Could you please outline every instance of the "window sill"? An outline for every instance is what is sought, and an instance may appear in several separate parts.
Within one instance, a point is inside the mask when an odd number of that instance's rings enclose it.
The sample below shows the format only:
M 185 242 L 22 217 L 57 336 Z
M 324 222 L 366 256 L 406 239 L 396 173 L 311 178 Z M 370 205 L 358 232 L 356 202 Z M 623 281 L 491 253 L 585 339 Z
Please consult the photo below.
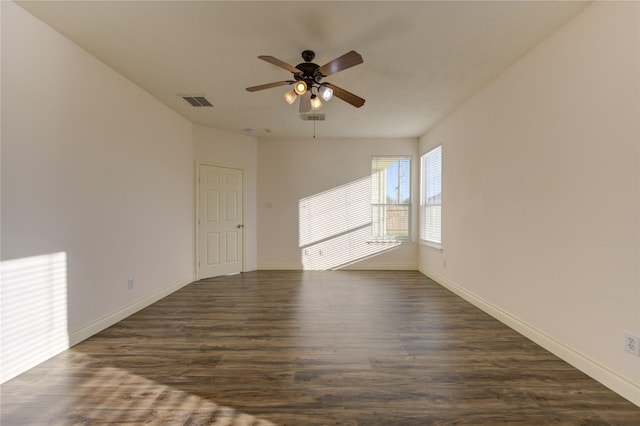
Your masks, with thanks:
M 372 239 L 374 240 L 369 240 L 365 242 L 368 244 L 403 244 L 412 243 L 412 241 L 408 239 Z
M 421 245 L 429 247 L 437 251 L 442 252 L 443 250 L 442 244 L 441 243 L 437 243 L 421 240 L 420 243 Z

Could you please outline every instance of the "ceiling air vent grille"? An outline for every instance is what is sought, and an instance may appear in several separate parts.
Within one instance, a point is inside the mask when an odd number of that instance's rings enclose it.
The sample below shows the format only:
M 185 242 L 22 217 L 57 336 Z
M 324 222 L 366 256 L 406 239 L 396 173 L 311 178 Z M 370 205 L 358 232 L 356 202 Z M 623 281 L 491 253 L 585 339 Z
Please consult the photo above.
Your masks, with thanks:
M 210 107 L 214 106 L 203 96 L 201 95 L 181 95 L 180 97 L 190 104 L 191 106 L 196 107 Z
M 306 121 L 325 121 L 325 114 L 301 114 L 300 116 L 301 120 Z

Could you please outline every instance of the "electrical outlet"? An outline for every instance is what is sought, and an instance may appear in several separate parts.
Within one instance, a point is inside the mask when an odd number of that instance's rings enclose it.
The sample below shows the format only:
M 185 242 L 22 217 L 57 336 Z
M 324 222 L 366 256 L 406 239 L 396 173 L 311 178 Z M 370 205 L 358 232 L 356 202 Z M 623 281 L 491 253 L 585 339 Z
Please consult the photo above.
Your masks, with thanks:
M 640 337 L 629 332 L 625 332 L 624 337 L 624 349 L 629 352 L 637 356 L 640 356 Z
M 129 278 L 128 281 L 128 288 L 129 290 L 133 289 L 134 285 L 134 280 L 133 278 Z

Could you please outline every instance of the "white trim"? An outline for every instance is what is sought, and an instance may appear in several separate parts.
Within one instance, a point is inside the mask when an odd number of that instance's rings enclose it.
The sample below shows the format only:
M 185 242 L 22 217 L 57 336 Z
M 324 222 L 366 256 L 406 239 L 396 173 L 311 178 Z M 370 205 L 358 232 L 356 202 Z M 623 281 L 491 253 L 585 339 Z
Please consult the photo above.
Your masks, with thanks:
M 195 174 L 194 178 L 195 180 L 195 189 L 194 200 L 195 204 L 194 208 L 195 212 L 194 221 L 194 268 L 195 272 L 194 275 L 196 280 L 201 279 L 200 275 L 199 266 L 199 219 L 200 221 L 199 204 L 200 203 L 199 196 L 200 184 L 199 180 L 201 163 L 196 161 Z
M 356 263 L 348 265 L 338 269 L 341 270 L 360 270 L 364 271 L 369 270 L 374 270 L 381 271 L 388 270 L 417 271 L 417 264 L 392 264 L 370 263 L 359 265 L 357 261 Z
M 300 264 L 261 264 L 257 265 L 257 270 L 303 270 L 303 266 Z
M 442 252 L 443 250 L 443 248 L 441 244 L 440 243 L 436 243 L 425 240 L 421 240 L 420 239 L 419 244 L 423 246 L 429 247 L 437 251 Z
M 362 271 L 371 270 L 405 270 L 416 271 L 418 269 L 416 264 L 392 264 L 370 263 L 358 265 L 359 262 L 355 262 L 338 268 L 318 269 L 304 269 L 303 265 L 299 264 L 264 264 L 258 265 L 257 270 L 311 270 L 364 270 Z
M 595 360 L 559 341 L 533 326 L 469 291 L 439 274 L 431 270 L 420 268 L 419 271 L 480 309 L 549 351 L 633 403 L 640 406 L 640 383 L 634 382 Z
M 133 303 L 117 310 L 109 314 L 86 326 L 74 331 L 69 334 L 69 347 L 73 346 L 79 343 L 135 313 L 169 295 L 194 281 L 194 275 L 190 274 L 175 281 L 164 288 Z

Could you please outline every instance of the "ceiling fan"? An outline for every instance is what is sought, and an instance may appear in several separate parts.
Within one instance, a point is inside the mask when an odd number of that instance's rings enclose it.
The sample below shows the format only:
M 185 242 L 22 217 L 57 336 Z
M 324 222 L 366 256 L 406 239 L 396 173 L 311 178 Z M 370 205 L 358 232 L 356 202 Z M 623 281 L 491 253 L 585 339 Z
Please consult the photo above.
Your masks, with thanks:
M 364 99 L 346 90 L 327 82 L 322 82 L 323 78 L 354 66 L 363 63 L 362 56 L 355 51 L 351 51 L 321 66 L 314 63 L 315 53 L 310 50 L 302 51 L 303 62 L 294 67 L 272 56 L 258 56 L 258 58 L 287 70 L 293 74 L 293 79 L 245 88 L 249 92 L 253 92 L 280 86 L 293 85 L 293 89 L 285 93 L 284 97 L 289 104 L 293 104 L 298 97 L 300 98 L 299 112 L 303 113 L 321 108 L 322 104 L 319 97 L 326 101 L 330 100 L 334 96 L 358 108 L 365 104 Z

